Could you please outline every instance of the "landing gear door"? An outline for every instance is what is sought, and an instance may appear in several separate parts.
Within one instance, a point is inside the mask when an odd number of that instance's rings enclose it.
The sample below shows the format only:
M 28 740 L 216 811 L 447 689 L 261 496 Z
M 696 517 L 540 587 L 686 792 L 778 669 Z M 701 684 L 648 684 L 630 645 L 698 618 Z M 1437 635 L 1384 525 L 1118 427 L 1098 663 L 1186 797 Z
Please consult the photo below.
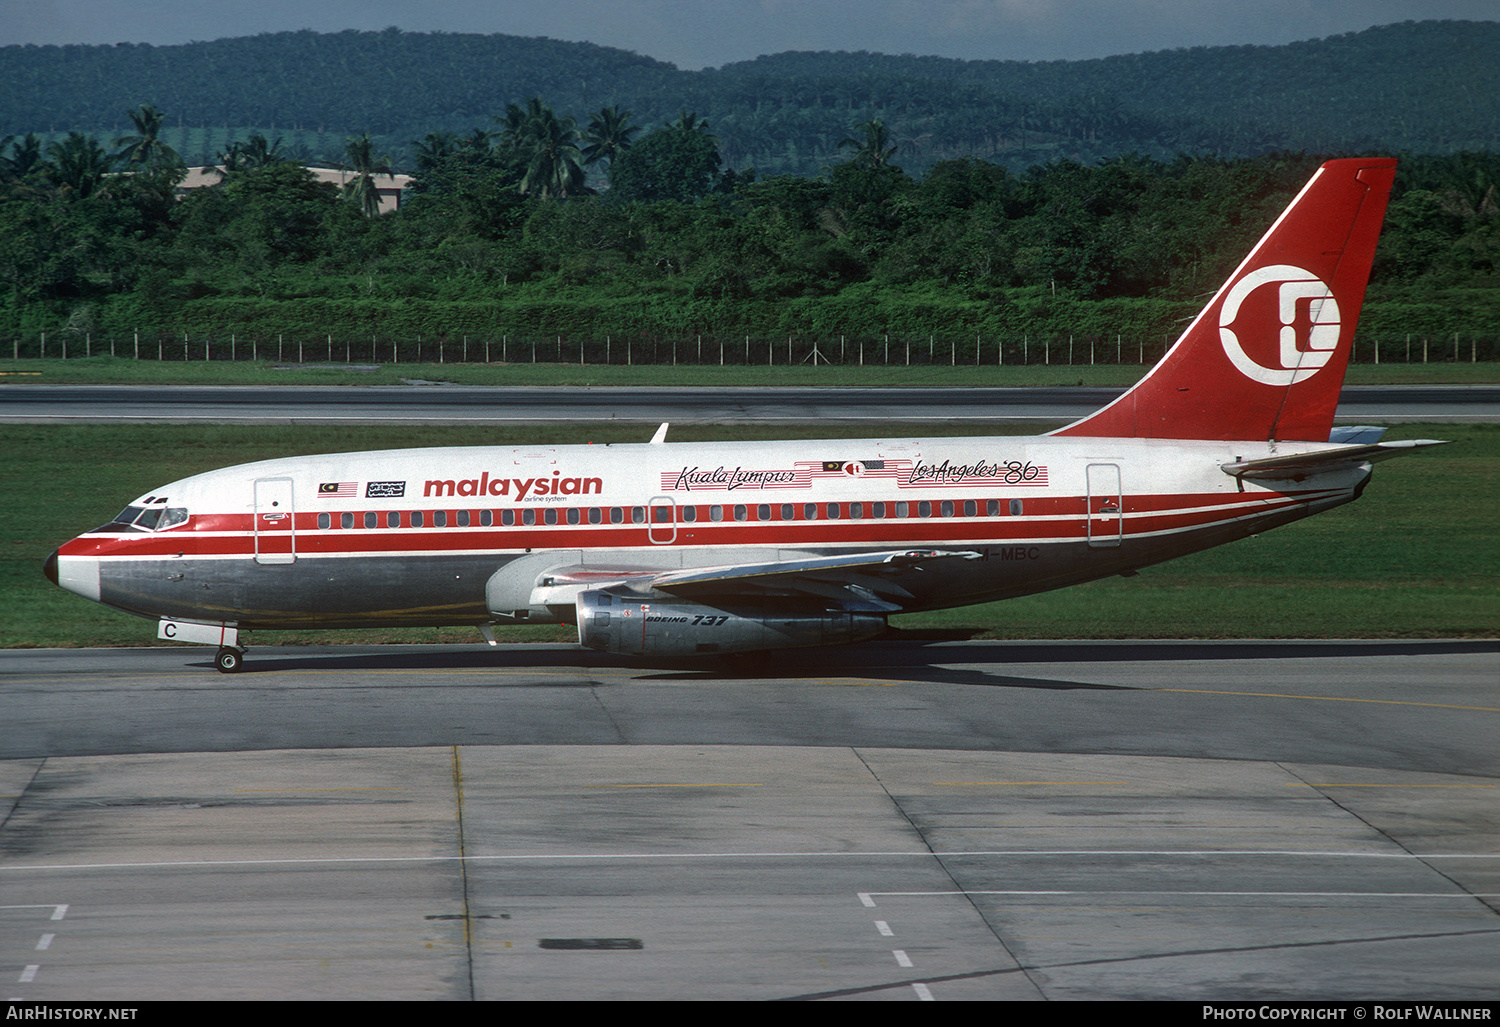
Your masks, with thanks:
M 1096 463 L 1087 465 L 1088 503 L 1089 510 L 1088 529 L 1088 545 L 1095 548 L 1117 547 L 1121 545 L 1123 526 L 1123 498 L 1121 490 L 1120 468 L 1117 464 Z
M 294 563 L 296 558 L 293 495 L 293 483 L 291 478 L 265 478 L 254 482 L 255 510 L 255 561 L 260 564 L 273 565 Z

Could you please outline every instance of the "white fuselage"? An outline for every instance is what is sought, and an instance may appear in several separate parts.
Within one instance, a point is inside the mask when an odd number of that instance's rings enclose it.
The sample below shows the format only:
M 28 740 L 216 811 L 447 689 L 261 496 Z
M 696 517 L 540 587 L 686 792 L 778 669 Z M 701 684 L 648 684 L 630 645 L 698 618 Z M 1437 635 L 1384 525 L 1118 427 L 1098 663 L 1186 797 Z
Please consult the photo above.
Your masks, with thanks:
M 968 552 L 971 559 L 896 576 L 903 610 L 949 607 L 1036 592 L 1127 571 L 1267 529 L 1350 500 L 1369 473 L 1367 466 L 1326 473 L 1274 489 L 1233 478 L 1220 465 L 1270 454 L 1267 443 L 1059 437 L 958 438 L 397 450 L 276 459 L 200 474 L 158 488 L 121 513 L 136 524 L 112 523 L 69 542 L 58 553 L 59 584 L 94 599 L 144 616 L 250 628 L 473 624 L 514 620 L 571 620 L 568 601 L 548 575 L 555 568 L 587 569 L 595 583 L 630 572 L 772 562 L 901 549 Z M 1280 443 L 1279 455 L 1336 448 L 1323 443 Z

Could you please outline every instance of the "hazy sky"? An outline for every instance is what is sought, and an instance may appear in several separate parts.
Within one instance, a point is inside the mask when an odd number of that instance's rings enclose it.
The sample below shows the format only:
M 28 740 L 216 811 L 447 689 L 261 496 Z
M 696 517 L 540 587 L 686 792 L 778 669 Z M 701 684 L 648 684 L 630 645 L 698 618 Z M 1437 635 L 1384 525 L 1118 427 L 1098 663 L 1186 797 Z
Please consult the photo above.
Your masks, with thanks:
M 502 33 L 590 42 L 631 50 L 690 70 L 787 50 L 862 50 L 980 59 L 1078 59 L 1185 46 L 1292 42 L 1412 19 L 1500 20 L 1500 0 L 436 0 L 252 0 L 242 3 L 207 0 L 0 0 L 0 44 L 145 42 L 167 44 L 306 28 L 326 32 L 348 29 Z

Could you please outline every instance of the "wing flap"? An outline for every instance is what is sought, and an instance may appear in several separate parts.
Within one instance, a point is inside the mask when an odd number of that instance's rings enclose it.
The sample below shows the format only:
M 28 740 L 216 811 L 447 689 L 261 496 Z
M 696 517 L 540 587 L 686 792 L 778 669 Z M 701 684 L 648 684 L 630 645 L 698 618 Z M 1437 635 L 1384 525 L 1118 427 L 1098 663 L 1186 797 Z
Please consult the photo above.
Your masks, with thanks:
M 860 587 L 872 591 L 887 591 L 909 597 L 910 593 L 892 581 L 883 581 L 883 577 L 906 571 L 920 571 L 944 561 L 980 559 L 982 554 L 973 551 L 900 550 L 799 559 L 786 561 L 686 569 L 659 574 L 650 580 L 651 588 L 677 595 L 723 593 L 751 589 L 762 592 L 779 588 L 808 591 L 801 583 L 808 582 Z

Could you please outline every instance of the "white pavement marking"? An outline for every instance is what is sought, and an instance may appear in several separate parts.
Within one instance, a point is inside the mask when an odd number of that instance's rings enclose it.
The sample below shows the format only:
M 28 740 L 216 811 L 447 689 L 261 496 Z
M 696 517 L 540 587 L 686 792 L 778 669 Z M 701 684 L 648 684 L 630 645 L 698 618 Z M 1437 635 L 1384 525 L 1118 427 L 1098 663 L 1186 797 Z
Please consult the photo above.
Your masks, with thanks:
M 899 949 L 892 952 L 898 965 L 904 968 L 910 968 L 914 965 L 905 951 Z
M 922 983 L 914 983 L 912 986 L 915 993 L 921 1001 L 935 1001 L 934 997 L 928 987 Z

